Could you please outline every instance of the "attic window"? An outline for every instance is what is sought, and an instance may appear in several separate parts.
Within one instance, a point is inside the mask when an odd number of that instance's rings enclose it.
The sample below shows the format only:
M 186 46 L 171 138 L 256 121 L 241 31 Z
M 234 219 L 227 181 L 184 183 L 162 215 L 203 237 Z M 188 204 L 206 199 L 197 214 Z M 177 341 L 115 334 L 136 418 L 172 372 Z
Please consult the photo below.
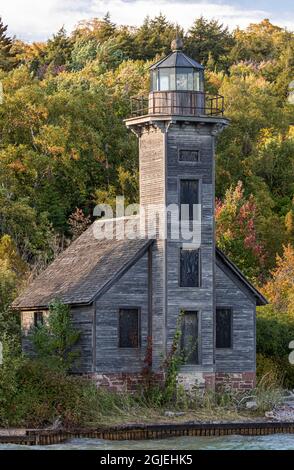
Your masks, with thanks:
M 37 312 L 34 312 L 34 325 L 35 327 L 39 327 L 43 325 L 43 312 L 39 311 L 35 311 Z
M 140 345 L 140 339 L 139 324 L 140 320 L 139 315 L 139 308 L 121 308 L 119 311 L 119 348 L 138 348 Z

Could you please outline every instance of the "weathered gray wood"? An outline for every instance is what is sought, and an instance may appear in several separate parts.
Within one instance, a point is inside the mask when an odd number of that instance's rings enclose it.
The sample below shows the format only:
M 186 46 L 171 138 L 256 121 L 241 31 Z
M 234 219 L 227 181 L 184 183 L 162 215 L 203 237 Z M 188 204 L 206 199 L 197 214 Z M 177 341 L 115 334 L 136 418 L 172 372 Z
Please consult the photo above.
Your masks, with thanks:
M 216 271 L 216 303 L 217 307 L 231 307 L 233 312 L 232 328 L 233 340 L 233 344 L 231 349 L 216 349 L 216 372 L 244 372 L 255 371 L 255 299 L 239 285 L 238 280 L 229 277 L 223 265 L 218 265 Z
M 97 373 L 140 372 L 144 366 L 144 360 L 146 352 L 148 329 L 148 252 L 143 257 L 122 276 L 103 296 L 96 301 L 96 360 L 95 369 Z M 139 308 L 141 317 L 141 347 L 137 348 L 119 348 L 118 335 L 119 308 Z
M 152 92 L 149 94 L 148 105 L 148 114 L 175 114 L 189 116 L 204 114 L 205 108 L 205 93 L 194 91 L 162 91 L 158 92 Z

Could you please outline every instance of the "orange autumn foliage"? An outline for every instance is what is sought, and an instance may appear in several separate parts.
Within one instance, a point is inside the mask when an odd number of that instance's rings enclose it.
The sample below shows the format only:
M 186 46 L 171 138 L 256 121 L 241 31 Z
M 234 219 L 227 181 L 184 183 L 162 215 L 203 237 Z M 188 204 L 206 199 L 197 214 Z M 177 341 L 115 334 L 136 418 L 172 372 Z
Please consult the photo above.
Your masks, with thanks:
M 274 309 L 278 312 L 282 313 L 286 313 L 294 315 L 294 248 L 290 244 L 283 247 L 283 256 L 277 255 L 275 269 L 271 272 L 272 277 L 263 288 L 263 293 L 273 305 Z

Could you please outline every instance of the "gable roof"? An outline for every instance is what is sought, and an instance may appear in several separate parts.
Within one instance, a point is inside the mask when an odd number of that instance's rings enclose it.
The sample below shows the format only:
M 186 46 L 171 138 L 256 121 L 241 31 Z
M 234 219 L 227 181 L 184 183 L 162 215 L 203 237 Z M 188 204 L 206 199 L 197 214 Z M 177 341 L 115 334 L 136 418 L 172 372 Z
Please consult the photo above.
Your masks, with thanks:
M 79 305 L 86 305 L 91 303 L 98 297 L 106 292 L 146 251 L 154 241 L 153 239 L 140 238 L 137 225 L 139 220 L 138 215 L 114 220 L 96 221 L 40 274 L 19 297 L 14 300 L 12 307 L 21 310 L 43 308 L 47 308 L 49 303 L 56 298 L 60 299 L 64 304 Z M 216 263 L 222 263 L 240 281 L 255 299 L 257 305 L 264 305 L 268 303 L 264 296 L 251 284 L 237 267 L 220 249 L 216 247 Z M 112 239 L 95 237 L 95 232 L 98 228 L 103 229 L 113 222 L 114 234 Z M 128 230 L 135 228 L 137 232 L 134 237 L 120 236 L 122 228 L 127 236 Z
M 120 236 L 110 239 L 96 239 L 94 233 L 98 223 L 101 228 L 105 222 L 98 221 L 93 224 L 42 272 L 14 302 L 11 306 L 15 309 L 47 308 L 49 303 L 56 298 L 60 299 L 64 304 L 91 304 L 96 297 L 100 296 L 138 260 L 153 241 L 145 238 L 130 238 L 116 239 Z M 127 230 L 126 223 L 130 218 L 121 219 L 124 228 Z M 114 225 L 116 236 L 120 230 Z
M 204 66 L 189 57 L 181 51 L 174 51 L 176 52 L 172 52 L 167 56 L 157 62 L 150 67 L 150 70 L 154 70 L 160 68 L 180 67 L 189 68 L 204 69 Z
M 255 298 L 256 302 L 257 305 L 260 306 L 268 304 L 267 300 L 253 285 L 244 275 L 235 264 L 231 261 L 229 259 L 219 248 L 216 248 L 216 261 L 218 262 L 219 261 L 223 263 L 233 274 L 233 275 L 238 277 L 239 281 L 244 285 L 253 296 Z

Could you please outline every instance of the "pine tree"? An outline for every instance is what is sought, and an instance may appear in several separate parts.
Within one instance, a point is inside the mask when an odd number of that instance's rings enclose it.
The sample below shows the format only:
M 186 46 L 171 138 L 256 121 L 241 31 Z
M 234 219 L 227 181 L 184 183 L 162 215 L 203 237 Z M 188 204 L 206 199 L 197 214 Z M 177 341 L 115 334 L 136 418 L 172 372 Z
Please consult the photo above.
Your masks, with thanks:
M 49 63 L 51 67 L 61 67 L 66 65 L 70 58 L 72 50 L 72 41 L 68 38 L 64 27 L 62 27 L 53 37 L 52 39 L 48 40 L 47 55 L 45 60 L 49 66 Z
M 4 24 L 1 17 L 0 18 L 0 69 L 6 70 L 6 71 L 11 69 L 13 65 L 13 59 L 12 48 L 13 42 L 11 38 L 6 34 L 8 26 Z
M 226 56 L 234 44 L 233 38 L 227 27 L 225 27 L 216 20 L 207 20 L 201 16 L 195 20 L 193 25 L 188 32 L 185 41 L 185 48 L 188 54 L 205 65 L 208 61 L 208 59 L 213 60 L 215 64 L 222 63 L 224 60 L 224 56 Z

